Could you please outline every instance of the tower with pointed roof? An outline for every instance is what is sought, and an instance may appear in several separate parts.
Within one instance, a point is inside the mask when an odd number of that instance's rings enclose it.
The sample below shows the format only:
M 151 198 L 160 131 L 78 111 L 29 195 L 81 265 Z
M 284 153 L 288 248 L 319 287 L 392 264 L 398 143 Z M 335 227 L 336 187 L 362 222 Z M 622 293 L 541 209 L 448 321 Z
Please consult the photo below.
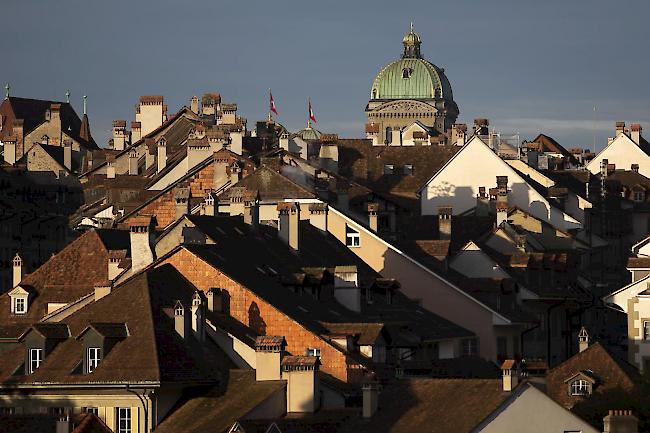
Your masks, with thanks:
M 376 134 L 376 141 L 381 144 L 395 144 L 393 131 L 400 130 L 418 121 L 435 133 L 442 133 L 449 129 L 456 120 L 459 113 L 458 107 L 454 100 L 451 85 L 443 69 L 424 59 L 421 53 L 421 39 L 411 23 L 411 28 L 402 39 L 403 51 L 401 58 L 390 63 L 381 69 L 372 83 L 370 98 L 365 110 L 367 116 L 366 133 Z

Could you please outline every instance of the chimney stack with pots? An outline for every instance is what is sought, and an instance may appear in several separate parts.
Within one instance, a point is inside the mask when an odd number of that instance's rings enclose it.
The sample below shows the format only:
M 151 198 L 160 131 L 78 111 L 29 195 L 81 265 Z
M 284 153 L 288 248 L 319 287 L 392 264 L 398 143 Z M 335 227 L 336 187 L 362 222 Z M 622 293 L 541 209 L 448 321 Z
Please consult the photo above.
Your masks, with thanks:
M 149 216 L 137 216 L 132 219 L 129 224 L 130 234 L 131 260 L 131 272 L 134 274 L 151 264 L 155 260 L 154 246 L 154 230 L 156 225 L 156 221 L 155 217 Z
M 299 247 L 299 243 L 300 231 L 299 227 L 300 221 L 300 205 L 296 202 L 278 202 L 277 208 L 279 215 L 279 237 L 285 242 L 294 250 L 298 251 Z
M 638 419 L 633 414 L 631 410 L 609 410 L 608 415 L 604 417 L 603 421 L 604 423 L 604 433 L 638 433 Z
M 451 239 L 452 229 L 452 220 L 453 210 L 452 206 L 444 205 L 438 207 L 438 224 L 439 240 L 447 240 Z
M 284 352 L 286 344 L 284 337 L 280 336 L 270 336 L 266 335 L 257 337 L 255 343 L 256 360 L 255 365 L 256 381 L 281 380 L 282 376 L 281 367 L 281 362 Z
M 378 219 L 379 203 L 368 203 L 367 207 L 369 228 L 374 232 L 378 232 Z

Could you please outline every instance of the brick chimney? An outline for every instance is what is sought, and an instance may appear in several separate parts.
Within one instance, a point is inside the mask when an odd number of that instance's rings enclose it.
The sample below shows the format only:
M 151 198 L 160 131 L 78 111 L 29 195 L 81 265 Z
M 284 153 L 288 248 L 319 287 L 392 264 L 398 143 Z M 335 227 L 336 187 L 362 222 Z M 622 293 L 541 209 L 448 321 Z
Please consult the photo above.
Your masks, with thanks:
M 631 410 L 609 410 L 608 415 L 604 417 L 603 421 L 604 423 L 604 433 L 638 433 L 638 419 L 633 415 Z
M 358 271 L 356 266 L 352 265 L 348 266 L 336 266 L 334 270 L 334 298 L 342 305 L 351 311 L 360 312 L 361 308 L 361 290 L 358 283 Z
M 300 207 L 298 203 L 282 202 L 277 204 L 277 208 L 279 215 L 279 237 L 291 247 L 292 249 L 297 251 L 299 248 L 299 242 L 300 232 L 299 228 L 300 218 Z
M 638 145 L 640 144 L 642 128 L 640 124 L 636 123 L 630 125 L 630 138 Z
M 589 347 L 589 336 L 587 331 L 585 327 L 582 327 L 579 332 L 578 337 L 579 348 L 579 352 L 583 352 L 585 350 Z
M 25 273 L 24 263 L 23 260 L 17 252 L 12 261 L 13 269 L 12 276 L 13 274 L 12 283 L 12 287 L 15 287 L 19 285 Z
M 615 135 L 616 137 L 620 134 L 625 132 L 625 122 L 623 121 L 617 121 L 615 125 Z
M 378 232 L 378 219 L 379 203 L 368 203 L 367 207 L 369 226 L 370 230 L 374 232 Z
M 516 361 L 511 359 L 506 359 L 503 363 L 501 367 L 502 373 L 503 387 L 503 391 L 508 392 L 512 391 L 516 388 L 519 382 L 519 366 Z
M 280 336 L 270 336 L 266 335 L 257 337 L 255 343 L 256 360 L 255 364 L 256 381 L 281 380 L 282 376 L 281 367 L 281 362 L 286 345 L 284 337 Z
M 313 413 L 318 409 L 319 397 L 320 393 L 319 388 L 319 383 L 317 374 L 319 362 L 318 358 L 313 356 L 287 356 L 282 359 L 281 365 L 282 367 L 282 379 L 287 381 L 287 413 Z
M 129 152 L 128 161 L 128 174 L 131 175 L 137 175 L 138 173 L 138 154 L 137 150 L 134 148 Z
M 379 385 L 375 383 L 369 383 L 363 385 L 362 389 L 363 407 L 362 414 L 363 418 L 370 418 L 377 412 L 378 408 L 379 393 L 380 389 Z
M 311 225 L 315 227 L 324 232 L 327 232 L 328 204 L 324 203 L 309 203 L 309 217 Z
M 452 220 L 453 210 L 452 206 L 447 205 L 443 205 L 438 207 L 438 231 L 440 240 L 447 240 L 451 239 L 452 229 Z
M 163 137 L 159 137 L 157 144 L 157 172 L 160 173 L 165 169 L 167 160 L 167 156 L 166 139 Z
M 64 158 L 64 166 L 67 170 L 72 171 L 72 143 L 69 139 L 65 139 L 63 142 Z
M 149 216 L 136 216 L 129 222 L 130 236 L 131 260 L 132 258 L 131 270 L 132 274 L 136 273 L 152 263 L 155 258 L 154 247 L 154 231 L 156 224 L 155 217 Z

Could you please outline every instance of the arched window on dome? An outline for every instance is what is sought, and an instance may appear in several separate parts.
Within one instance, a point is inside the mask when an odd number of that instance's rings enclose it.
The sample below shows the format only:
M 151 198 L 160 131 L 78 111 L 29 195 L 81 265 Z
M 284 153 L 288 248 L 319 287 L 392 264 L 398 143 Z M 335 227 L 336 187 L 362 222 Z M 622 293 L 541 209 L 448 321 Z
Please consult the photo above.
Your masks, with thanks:
M 387 127 L 385 131 L 385 144 L 391 144 L 392 142 L 392 129 L 391 127 Z
M 413 70 L 410 68 L 404 68 L 402 71 L 402 75 L 403 79 L 409 79 L 411 76 Z
M 438 86 L 436 89 L 435 87 L 434 93 L 434 97 L 437 98 L 441 98 L 441 90 Z
M 376 88 L 372 90 L 372 99 L 376 99 L 377 97 L 377 90 Z

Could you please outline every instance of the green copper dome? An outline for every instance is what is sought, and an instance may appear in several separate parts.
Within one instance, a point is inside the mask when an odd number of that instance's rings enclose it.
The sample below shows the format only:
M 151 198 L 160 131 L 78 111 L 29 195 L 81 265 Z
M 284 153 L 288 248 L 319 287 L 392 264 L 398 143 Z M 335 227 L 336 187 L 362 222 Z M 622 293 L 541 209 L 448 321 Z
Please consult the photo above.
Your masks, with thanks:
M 387 65 L 380 71 L 373 83 L 370 96 L 371 100 L 378 99 L 382 100 L 389 99 L 442 99 L 453 100 L 451 86 L 443 70 L 422 58 L 420 51 L 421 39 L 411 26 L 410 30 L 404 37 L 402 42 L 404 47 L 402 58 Z
M 319 140 L 323 134 L 310 126 L 302 129 L 295 134 L 299 136 L 304 140 Z

